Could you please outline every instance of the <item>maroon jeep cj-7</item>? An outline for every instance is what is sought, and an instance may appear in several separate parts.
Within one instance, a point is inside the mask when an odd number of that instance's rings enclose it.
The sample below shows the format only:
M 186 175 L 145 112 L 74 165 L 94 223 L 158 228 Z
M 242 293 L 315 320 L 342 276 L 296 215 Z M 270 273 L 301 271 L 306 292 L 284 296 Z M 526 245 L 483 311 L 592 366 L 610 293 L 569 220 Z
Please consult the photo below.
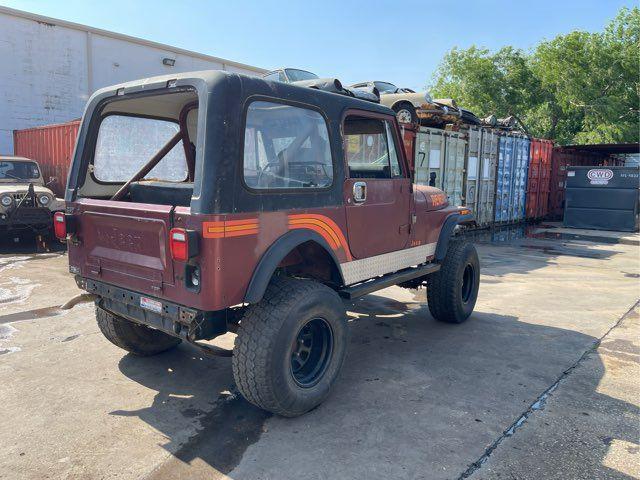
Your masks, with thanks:
M 210 71 L 151 78 L 99 90 L 89 101 L 83 119 L 66 192 L 66 212 L 54 215 L 55 234 L 68 242 L 70 269 L 81 288 L 95 295 L 97 323 L 105 336 L 114 344 L 136 355 L 153 355 L 187 341 L 210 353 L 232 355 L 233 372 L 239 391 L 253 404 L 282 416 L 297 416 L 315 407 L 325 399 L 341 368 L 348 342 L 344 301 L 396 284 L 410 289 L 426 286 L 429 310 L 437 320 L 459 324 L 469 317 L 476 303 L 479 281 L 479 264 L 475 247 L 455 234 L 474 219 L 468 210 L 449 206 L 442 190 L 413 185 L 394 112 L 387 107 L 338 94 L 224 72 Z M 237 332 L 233 353 L 202 342 L 230 331 Z

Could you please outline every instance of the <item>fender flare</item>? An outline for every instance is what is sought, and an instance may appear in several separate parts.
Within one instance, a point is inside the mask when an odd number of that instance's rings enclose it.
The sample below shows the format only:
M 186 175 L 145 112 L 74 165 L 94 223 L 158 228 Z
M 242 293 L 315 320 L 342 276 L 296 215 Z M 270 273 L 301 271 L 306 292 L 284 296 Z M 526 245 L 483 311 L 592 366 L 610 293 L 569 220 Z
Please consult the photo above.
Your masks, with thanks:
M 414 110 L 418 108 L 412 102 L 406 99 L 400 99 L 396 101 L 388 108 L 390 108 L 395 111 L 395 108 L 400 105 L 403 104 L 407 104 L 411 105 L 414 109 Z
M 333 251 L 324 239 L 317 233 L 313 231 L 305 229 L 296 229 L 288 232 L 277 239 L 267 250 L 260 259 L 253 273 L 245 294 L 243 302 L 248 303 L 255 303 L 261 300 L 272 277 L 277 267 L 284 258 L 296 247 L 308 241 L 312 241 L 320 245 L 330 256 L 340 277 L 341 284 L 345 284 L 339 262 Z
M 468 214 L 462 215 L 457 213 L 453 213 L 447 217 L 441 229 L 438 240 L 435 253 L 435 261 L 440 262 L 444 259 L 455 227 L 460 224 L 471 223 L 473 222 L 473 214 Z

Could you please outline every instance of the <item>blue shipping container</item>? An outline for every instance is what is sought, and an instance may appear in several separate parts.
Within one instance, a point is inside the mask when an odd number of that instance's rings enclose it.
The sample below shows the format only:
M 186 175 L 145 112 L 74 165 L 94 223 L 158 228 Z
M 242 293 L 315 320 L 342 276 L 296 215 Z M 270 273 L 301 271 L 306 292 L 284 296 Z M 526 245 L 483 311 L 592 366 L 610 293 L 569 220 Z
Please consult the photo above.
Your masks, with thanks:
M 498 151 L 498 163 L 496 179 L 495 214 L 495 221 L 505 223 L 516 222 L 525 219 L 526 193 L 530 144 L 529 138 L 521 134 L 511 133 L 505 133 L 500 136 Z

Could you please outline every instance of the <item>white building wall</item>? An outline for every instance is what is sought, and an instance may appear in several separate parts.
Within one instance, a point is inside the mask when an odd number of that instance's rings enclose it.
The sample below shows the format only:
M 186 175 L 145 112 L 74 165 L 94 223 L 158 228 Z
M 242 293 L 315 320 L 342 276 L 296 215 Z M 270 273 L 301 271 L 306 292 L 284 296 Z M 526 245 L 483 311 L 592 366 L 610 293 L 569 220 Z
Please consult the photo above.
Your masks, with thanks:
M 220 69 L 257 76 L 265 70 L 242 64 L 78 25 L 0 7 L 0 124 L 0 154 L 13 152 L 13 130 L 69 121 L 81 117 L 87 98 L 98 88 L 139 78 L 176 72 L 212 69 Z M 175 59 L 175 65 L 171 67 L 162 64 L 163 57 Z

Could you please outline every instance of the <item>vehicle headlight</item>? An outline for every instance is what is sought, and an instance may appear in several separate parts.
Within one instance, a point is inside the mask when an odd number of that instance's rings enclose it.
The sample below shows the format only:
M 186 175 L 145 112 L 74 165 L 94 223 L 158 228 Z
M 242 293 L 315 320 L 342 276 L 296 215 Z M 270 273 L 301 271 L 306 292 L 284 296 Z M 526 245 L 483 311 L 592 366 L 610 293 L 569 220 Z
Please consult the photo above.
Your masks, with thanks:
M 38 202 L 43 206 L 47 206 L 51 201 L 51 198 L 48 196 L 50 195 L 42 194 L 37 197 L 38 198 Z
M 1 197 L 0 198 L 0 204 L 1 204 L 5 207 L 9 207 L 13 202 L 13 200 L 11 196 L 9 195 L 5 195 Z

